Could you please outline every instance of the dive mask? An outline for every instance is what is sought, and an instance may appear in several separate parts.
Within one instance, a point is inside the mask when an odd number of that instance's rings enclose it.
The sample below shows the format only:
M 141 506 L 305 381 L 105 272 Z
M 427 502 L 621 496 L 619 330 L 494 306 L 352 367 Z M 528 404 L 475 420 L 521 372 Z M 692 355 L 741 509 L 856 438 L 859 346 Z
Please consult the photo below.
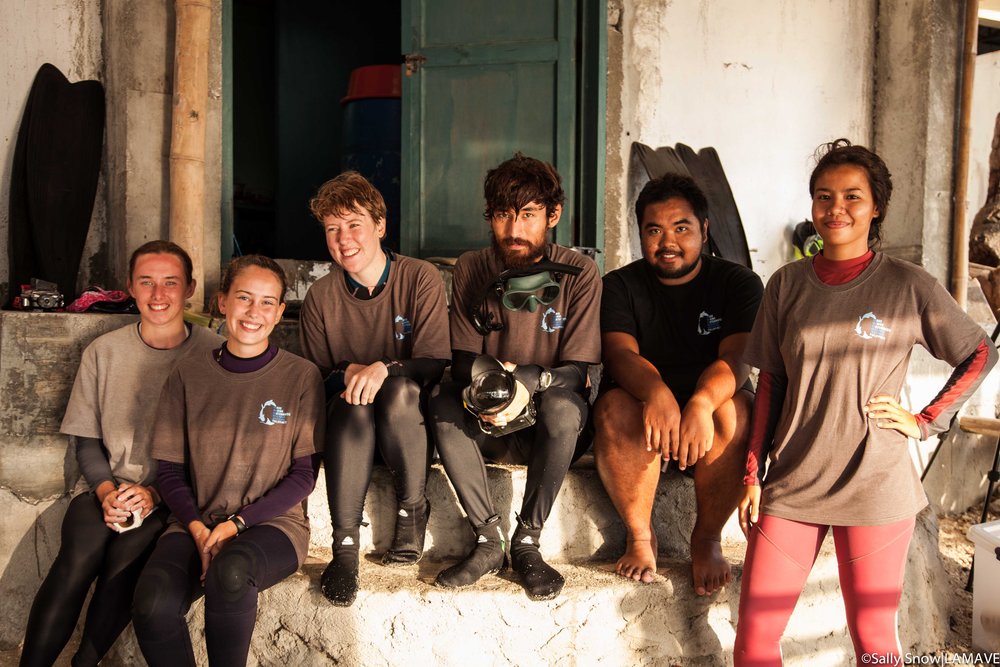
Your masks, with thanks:
M 557 299 L 560 293 L 560 284 L 564 275 L 578 276 L 584 269 L 573 265 L 553 262 L 546 257 L 542 261 L 525 268 L 504 270 L 497 278 L 485 286 L 482 301 L 471 306 L 468 314 L 479 335 L 486 336 L 491 332 L 504 330 L 503 323 L 490 311 L 488 301 L 491 294 L 496 296 L 504 308 L 511 311 L 526 310 L 534 314 L 539 305 L 549 305 Z

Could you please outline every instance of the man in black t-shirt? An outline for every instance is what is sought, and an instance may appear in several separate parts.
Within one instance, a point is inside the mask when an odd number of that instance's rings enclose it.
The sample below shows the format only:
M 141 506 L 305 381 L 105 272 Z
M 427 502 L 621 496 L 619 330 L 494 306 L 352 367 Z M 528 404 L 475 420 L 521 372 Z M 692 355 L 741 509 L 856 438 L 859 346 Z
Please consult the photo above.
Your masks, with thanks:
M 617 563 L 617 573 L 641 582 L 652 582 L 656 569 L 657 543 L 650 524 L 653 501 L 661 472 L 672 459 L 682 472 L 694 466 L 697 518 L 691 538 L 692 571 L 695 590 L 700 596 L 710 594 L 731 580 L 730 566 L 721 553 L 721 529 L 739 501 L 752 396 L 744 387 L 749 370 L 740 359 L 763 292 L 761 279 L 744 266 L 702 254 L 708 235 L 707 200 L 691 178 L 669 175 L 648 182 L 635 202 L 643 258 L 605 276 L 601 318 L 604 376 L 594 410 L 596 463 L 603 483 L 628 530 L 626 552 Z

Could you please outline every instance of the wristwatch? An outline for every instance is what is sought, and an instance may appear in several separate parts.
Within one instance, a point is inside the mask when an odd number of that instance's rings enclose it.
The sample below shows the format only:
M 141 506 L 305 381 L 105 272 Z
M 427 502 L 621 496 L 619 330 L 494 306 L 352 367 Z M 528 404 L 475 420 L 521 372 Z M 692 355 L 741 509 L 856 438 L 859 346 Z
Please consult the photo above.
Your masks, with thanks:
M 235 524 L 237 531 L 237 535 L 242 534 L 247 528 L 246 524 L 238 514 L 234 513 L 227 517 L 227 521 L 231 521 Z

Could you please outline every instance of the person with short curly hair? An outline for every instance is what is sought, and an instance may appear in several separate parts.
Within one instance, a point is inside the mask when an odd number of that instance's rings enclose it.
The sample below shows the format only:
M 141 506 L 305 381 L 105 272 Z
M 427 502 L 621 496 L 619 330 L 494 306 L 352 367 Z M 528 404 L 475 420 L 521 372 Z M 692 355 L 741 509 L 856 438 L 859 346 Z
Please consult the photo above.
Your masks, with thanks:
M 381 243 L 386 233 L 386 207 L 380 192 L 358 172 L 348 171 L 321 185 L 309 208 L 322 225 L 330 255 L 335 263 L 329 274 L 316 282 L 307 292 L 300 318 L 300 336 L 304 356 L 316 364 L 325 378 L 330 424 L 324 454 L 324 468 L 333 528 L 333 558 L 321 577 L 321 591 L 335 606 L 351 606 L 358 592 L 360 539 L 364 503 L 376 459 L 386 464 L 393 478 L 397 504 L 393 540 L 382 558 L 383 565 L 409 566 L 421 559 L 430 509 L 425 490 L 430 452 L 424 414 L 430 390 L 438 383 L 449 359 L 447 308 L 443 278 L 431 263 L 392 252 Z

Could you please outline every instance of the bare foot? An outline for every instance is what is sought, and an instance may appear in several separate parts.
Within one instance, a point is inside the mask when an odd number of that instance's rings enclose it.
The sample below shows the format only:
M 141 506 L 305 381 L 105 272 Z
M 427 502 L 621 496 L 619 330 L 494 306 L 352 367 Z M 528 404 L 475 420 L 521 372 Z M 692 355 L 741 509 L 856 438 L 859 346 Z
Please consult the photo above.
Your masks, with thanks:
M 656 570 L 656 558 L 657 542 L 654 534 L 651 538 L 635 539 L 628 537 L 625 552 L 616 564 L 616 571 L 619 575 L 644 583 L 650 583 L 654 581 Z
M 721 548 L 721 541 L 716 538 L 711 538 L 692 536 L 691 545 L 692 567 L 692 573 L 695 592 L 699 595 L 710 595 L 730 582 L 732 578 L 730 565 L 723 556 Z

